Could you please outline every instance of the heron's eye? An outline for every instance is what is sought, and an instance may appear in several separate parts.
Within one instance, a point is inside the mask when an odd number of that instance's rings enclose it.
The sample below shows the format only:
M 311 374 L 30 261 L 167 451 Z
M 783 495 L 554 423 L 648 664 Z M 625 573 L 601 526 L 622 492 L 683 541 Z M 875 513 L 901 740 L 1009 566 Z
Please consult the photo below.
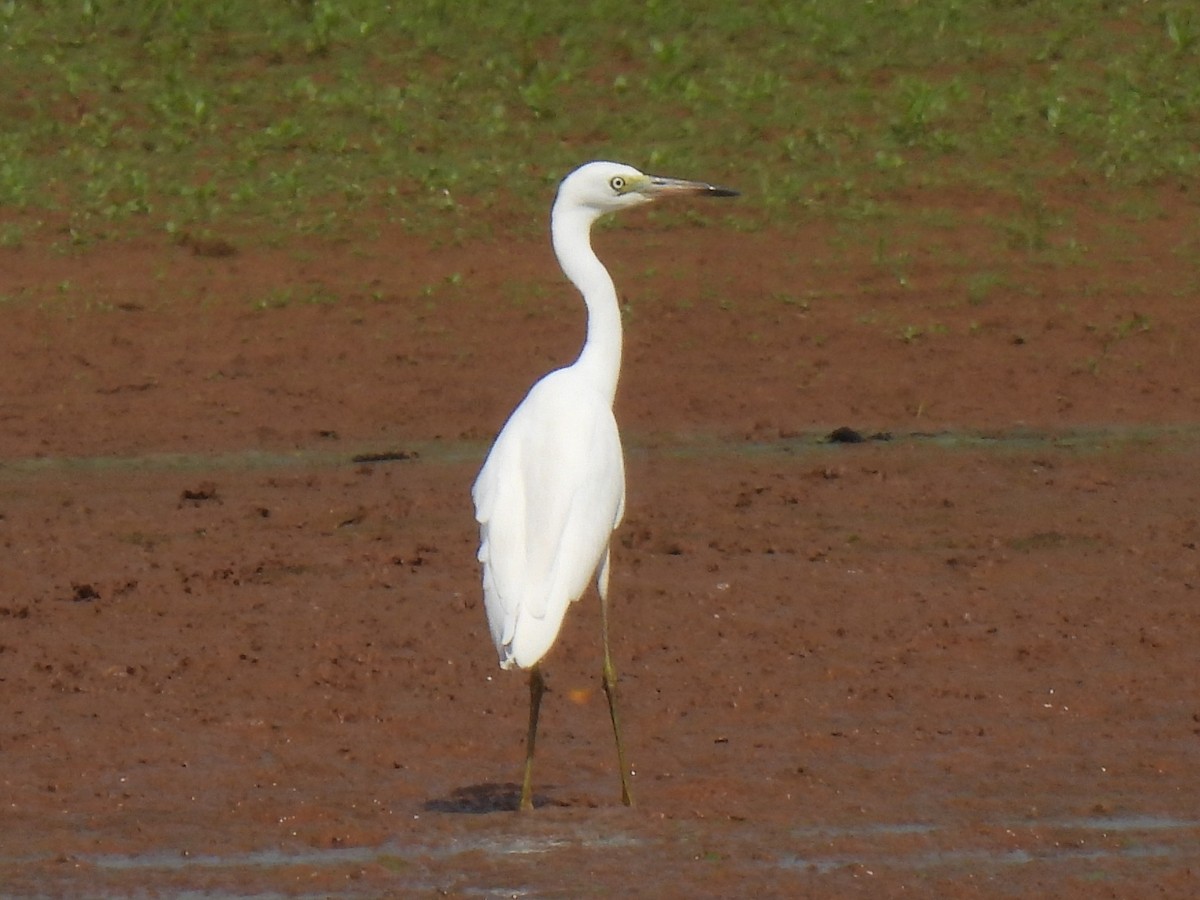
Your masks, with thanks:
M 621 193 L 626 185 L 625 179 L 621 176 L 613 176 L 610 181 L 610 187 L 617 193 Z

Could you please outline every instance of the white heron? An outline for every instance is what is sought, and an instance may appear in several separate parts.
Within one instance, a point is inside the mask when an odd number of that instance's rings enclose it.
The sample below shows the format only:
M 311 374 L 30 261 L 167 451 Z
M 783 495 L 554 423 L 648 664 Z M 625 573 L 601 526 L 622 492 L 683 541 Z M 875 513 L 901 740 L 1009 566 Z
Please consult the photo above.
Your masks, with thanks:
M 575 363 L 545 375 L 530 390 L 499 433 L 471 490 L 480 531 L 479 557 L 487 617 L 502 669 L 529 668 L 530 711 L 520 809 L 532 809 L 532 768 L 540 703 L 545 687 L 539 664 L 555 640 L 568 606 L 582 595 L 595 574 L 600 599 L 603 640 L 603 682 L 616 742 L 623 803 L 633 805 L 616 709 L 616 677 L 609 649 L 607 607 L 611 535 L 622 519 L 625 491 L 623 453 L 612 409 L 619 375 L 622 346 L 621 314 L 613 281 L 591 247 L 590 228 L 600 216 L 669 195 L 734 196 L 737 192 L 705 183 L 649 175 L 627 165 L 601 161 L 584 164 L 561 182 L 551 213 L 552 244 L 563 272 L 581 293 L 587 308 L 587 335 Z

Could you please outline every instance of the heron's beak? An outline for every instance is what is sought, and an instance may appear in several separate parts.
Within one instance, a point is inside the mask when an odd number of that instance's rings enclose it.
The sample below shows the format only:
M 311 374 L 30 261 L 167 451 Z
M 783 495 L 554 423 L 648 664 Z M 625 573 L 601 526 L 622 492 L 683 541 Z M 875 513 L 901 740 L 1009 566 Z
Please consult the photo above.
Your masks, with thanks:
M 638 189 L 646 196 L 651 198 L 670 195 L 684 195 L 716 197 L 738 196 L 739 192 L 735 190 L 717 186 L 704 182 L 648 175 L 646 183 Z

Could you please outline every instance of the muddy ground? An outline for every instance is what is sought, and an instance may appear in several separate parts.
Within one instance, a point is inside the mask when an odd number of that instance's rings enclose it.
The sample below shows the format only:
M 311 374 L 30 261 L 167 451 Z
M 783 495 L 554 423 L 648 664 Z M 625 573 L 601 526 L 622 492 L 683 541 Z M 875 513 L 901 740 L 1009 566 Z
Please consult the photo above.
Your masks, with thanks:
M 235 234 L 228 247 L 150 239 L 63 253 L 34 245 L 4 250 L 0 378 L 0 883 L 6 896 L 929 896 L 1188 897 L 1200 893 L 1200 550 L 1200 314 L 1196 266 L 1176 239 L 1198 224 L 1196 201 L 1182 197 L 1120 239 L 1101 228 L 1084 260 L 997 248 L 969 207 L 946 245 L 887 260 L 837 249 L 818 224 L 786 234 L 658 225 L 642 215 L 597 236 L 627 305 L 627 352 L 617 412 L 627 441 L 629 500 L 614 559 L 614 638 L 637 808 L 622 808 L 599 674 L 598 609 L 593 595 L 576 605 L 549 660 L 533 815 L 514 814 L 528 701 L 523 676 L 497 669 L 480 602 L 469 488 L 490 438 L 536 376 L 574 356 L 583 315 L 542 241 L 473 240 L 446 247 L 393 231 L 363 245 L 263 247 Z M 822 441 L 838 425 L 877 439 L 851 444 Z

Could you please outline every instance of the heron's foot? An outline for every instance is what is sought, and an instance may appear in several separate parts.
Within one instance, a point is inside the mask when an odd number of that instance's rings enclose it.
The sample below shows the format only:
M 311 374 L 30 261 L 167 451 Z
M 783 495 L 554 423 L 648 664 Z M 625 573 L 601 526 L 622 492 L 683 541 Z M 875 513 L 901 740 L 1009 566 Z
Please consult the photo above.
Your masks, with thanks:
M 629 786 L 623 777 L 622 782 L 622 802 L 625 807 L 633 807 L 636 805 L 629 791 Z
M 534 806 L 529 782 L 527 780 L 522 789 L 518 812 L 533 812 Z

